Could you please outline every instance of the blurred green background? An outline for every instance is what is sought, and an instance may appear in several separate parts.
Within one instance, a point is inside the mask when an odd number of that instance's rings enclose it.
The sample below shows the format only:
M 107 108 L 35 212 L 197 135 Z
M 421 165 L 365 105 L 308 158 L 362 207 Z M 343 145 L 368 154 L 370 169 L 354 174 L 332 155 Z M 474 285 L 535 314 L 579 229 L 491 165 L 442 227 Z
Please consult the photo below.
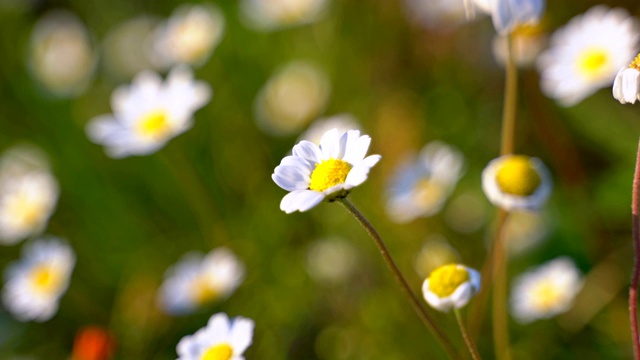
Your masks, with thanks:
M 373 140 L 370 152 L 383 155 L 367 181 L 349 196 L 378 229 L 417 294 L 423 280 L 414 269 L 415 258 L 427 239 L 437 234 L 445 237 L 467 265 L 480 270 L 486 258 L 494 213 L 480 188 L 480 173 L 489 160 L 498 155 L 504 72 L 491 55 L 492 24 L 486 17 L 450 30 L 428 28 L 409 20 L 402 2 L 383 0 L 333 0 L 324 16 L 314 23 L 267 33 L 250 30 L 239 21 L 237 1 L 216 2 L 228 22 L 222 41 L 206 64 L 195 70 L 196 78 L 208 82 L 215 91 L 211 102 L 195 114 L 195 126 L 153 155 L 115 160 L 105 156 L 102 147 L 89 142 L 83 128 L 92 117 L 111 112 L 109 101 L 112 89 L 131 80 L 109 74 L 101 57 L 89 89 L 74 99 L 60 99 L 42 90 L 27 68 L 29 36 L 37 19 L 49 9 L 66 9 L 76 14 L 89 30 L 96 50 L 114 26 L 143 14 L 167 18 L 181 2 L 169 0 L 139 1 L 126 0 L 36 1 L 0 0 L 0 151 L 25 141 L 46 150 L 61 186 L 60 200 L 45 232 L 68 239 L 78 257 L 68 292 L 62 297 L 58 314 L 47 323 L 19 323 L 3 310 L 0 314 L 0 358 L 64 359 L 69 356 L 77 329 L 92 323 L 108 328 L 117 339 L 117 359 L 174 359 L 178 340 L 204 326 L 210 315 L 219 311 L 251 318 L 256 322 L 253 344 L 244 355 L 249 359 L 442 359 L 445 355 L 402 297 L 370 239 L 339 205 L 324 203 L 309 212 L 286 215 L 278 209 L 284 193 L 269 176 L 300 135 L 272 136 L 256 126 L 253 105 L 256 94 L 274 71 L 291 60 L 308 60 L 327 72 L 332 92 L 323 114 L 352 113 Z M 516 149 L 520 152 L 542 158 L 554 176 L 554 192 L 545 212 L 551 226 L 543 243 L 510 259 L 509 277 L 563 254 L 573 258 L 587 277 L 586 287 L 569 313 L 525 326 L 510 322 L 515 359 L 622 359 L 632 357 L 627 312 L 627 288 L 632 260 L 630 192 L 640 121 L 638 107 L 619 105 L 605 88 L 573 108 L 561 108 L 540 93 L 536 70 L 522 70 Z M 400 158 L 435 139 L 457 146 L 466 156 L 467 170 L 444 210 L 436 216 L 401 225 L 390 222 L 384 210 L 384 192 Z M 169 317 L 155 308 L 155 297 L 165 269 L 190 250 L 208 251 L 219 246 L 229 246 L 247 266 L 246 279 L 231 297 L 187 316 Z M 317 281 L 308 271 L 309 248 L 319 239 L 340 237 L 354 248 L 355 270 L 338 282 Z M 486 221 L 473 231 L 459 232 L 445 218 L 459 215 L 450 207 L 460 195 L 470 196 Z M 546 21 L 550 32 L 598 2 L 567 0 L 548 4 Z M 483 357 L 493 358 L 488 312 L 477 339 Z M 452 316 L 430 311 L 458 345 L 463 346 Z M 19 258 L 21 245 L 4 247 L 0 253 L 0 267 Z M 630 0 L 607 2 L 640 16 L 640 5 Z

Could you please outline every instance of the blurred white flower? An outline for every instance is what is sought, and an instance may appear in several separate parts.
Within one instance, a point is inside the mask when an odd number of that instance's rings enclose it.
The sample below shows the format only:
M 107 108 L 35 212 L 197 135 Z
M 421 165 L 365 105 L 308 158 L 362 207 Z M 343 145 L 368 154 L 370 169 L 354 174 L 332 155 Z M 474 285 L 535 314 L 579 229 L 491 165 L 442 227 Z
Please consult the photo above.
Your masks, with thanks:
M 23 247 L 23 257 L 20 262 L 11 264 L 7 269 L 5 273 L 6 282 L 2 292 L 2 301 L 6 309 L 19 321 L 35 321 L 40 322 L 48 320 L 57 312 L 59 300 L 68 287 L 71 273 L 75 264 L 75 254 L 69 245 L 60 239 L 51 237 L 37 240 Z
M 482 172 L 482 187 L 489 201 L 496 206 L 509 211 L 519 210 L 536 211 L 542 207 L 551 193 L 552 186 L 551 177 L 547 169 L 539 159 L 521 155 L 505 155 L 491 161 Z
M 168 68 L 178 64 L 201 65 L 206 62 L 222 38 L 225 27 L 225 20 L 223 15 L 217 7 L 211 4 L 204 5 L 183 5 L 174 11 L 170 18 L 158 26 L 155 32 L 152 48 L 152 57 L 161 67 Z
M 299 136 L 298 141 L 307 140 L 317 144 L 319 144 L 322 137 L 326 132 L 334 128 L 342 133 L 351 130 L 360 130 L 360 126 L 354 115 L 344 113 L 342 114 L 338 114 L 333 116 L 320 118 L 314 121 L 304 133 Z
M 576 296 L 583 284 L 582 276 L 572 260 L 566 257 L 560 257 L 546 263 L 514 279 L 511 300 L 511 311 L 515 320 L 524 324 L 540 319 L 551 318 L 570 309 Z
M 447 312 L 452 309 L 458 309 L 464 307 L 470 300 L 480 290 L 481 280 L 480 272 L 459 264 L 448 264 L 440 267 L 433 271 L 430 275 L 424 282 L 422 288 L 424 299 L 434 308 L 443 312 Z
M 218 313 L 211 316 L 206 327 L 202 328 L 192 335 L 188 335 L 182 338 L 177 346 L 178 360 L 244 360 L 243 354 L 246 349 L 251 345 L 253 336 L 254 322 L 250 319 L 242 317 L 238 317 L 231 319 L 224 313 Z
M 326 198 L 330 199 L 345 196 L 352 188 L 361 184 L 367 179 L 369 171 L 380 159 L 381 155 L 372 155 L 365 157 L 369 147 L 371 139 L 368 135 L 361 135 L 359 130 L 351 130 L 341 134 L 337 129 L 333 129 L 324 134 L 319 145 L 305 140 L 293 147 L 293 155 L 285 157 L 275 169 L 272 178 L 276 184 L 285 190 L 290 191 L 281 201 L 280 208 L 287 213 L 297 211 L 304 212 L 314 207 Z
M 254 109 L 257 123 L 263 130 L 275 135 L 285 135 L 295 133 L 299 131 L 324 110 L 329 97 L 330 86 L 325 74 L 314 66 L 304 62 L 292 62 L 277 71 L 261 89 L 255 101 Z
M 25 238 L 39 233 L 44 230 L 55 208 L 59 194 L 59 187 L 55 178 L 50 172 L 44 155 L 35 149 L 24 147 L 16 147 L 5 152 L 0 160 L 0 244 L 9 245 L 14 244 Z
M 121 86 L 114 91 L 111 99 L 113 114 L 99 116 L 93 119 L 87 124 L 86 131 L 90 139 L 94 142 L 105 146 L 105 151 L 111 158 L 119 158 L 135 155 L 148 155 L 162 148 L 169 140 L 191 128 L 193 124 L 193 113 L 207 103 L 211 97 L 211 89 L 207 83 L 199 81 L 194 81 L 191 70 L 185 67 L 176 67 L 169 74 L 165 82 L 156 74 L 152 72 L 143 72 L 136 76 L 130 86 Z
M 160 21 L 158 18 L 144 15 L 126 21 L 118 25 L 109 31 L 103 43 L 103 55 L 104 61 L 102 62 L 109 74 L 119 80 L 127 80 L 139 73 L 146 70 L 155 70 L 159 69 L 158 62 L 150 57 L 152 53 L 154 33 Z
M 538 56 L 544 49 L 547 43 L 547 37 L 543 31 L 541 25 L 522 25 L 515 28 L 511 33 L 513 46 L 513 52 L 516 64 L 520 67 L 525 68 L 533 66 Z M 493 39 L 492 46 L 494 57 L 498 63 L 502 65 L 506 64 L 507 54 L 507 36 L 496 34 Z
M 254 29 L 262 31 L 271 31 L 283 28 L 310 23 L 316 21 L 324 12 L 328 4 L 328 0 L 241 0 L 240 5 L 240 10 L 243 22 L 248 26 Z
M 544 0 L 489 0 L 489 10 L 492 17 L 493 23 L 496 30 L 499 34 L 506 35 L 519 26 L 524 25 L 534 24 L 538 23 L 544 12 L 546 4 Z
M 431 234 L 425 242 L 415 258 L 414 265 L 416 272 L 421 278 L 425 278 L 434 270 L 439 267 L 444 265 L 458 262 L 460 257 L 456 249 L 452 247 L 443 235 L 439 234 Z
M 464 157 L 458 150 L 453 147 L 438 141 L 434 141 L 426 145 L 421 151 L 418 157 L 410 159 L 400 166 L 393 179 L 388 192 L 387 201 L 387 212 L 394 221 L 403 223 L 411 221 L 418 217 L 425 217 L 434 215 L 439 212 L 456 185 L 463 172 L 464 166 Z
M 462 1 L 442 0 L 404 0 L 407 15 L 410 19 L 424 26 L 435 29 L 449 29 L 467 21 L 467 13 L 465 5 Z
M 75 15 L 67 11 L 55 10 L 47 13 L 37 22 L 31 34 L 30 45 L 29 67 L 33 76 L 50 92 L 56 96 L 65 97 L 75 96 L 85 90 L 91 79 L 97 61 L 97 57 L 93 50 L 90 36 L 86 28 Z
M 541 73 L 541 88 L 546 95 L 557 100 L 562 106 L 573 106 L 599 89 L 610 86 L 613 82 L 617 72 L 626 65 L 635 56 L 639 37 L 637 20 L 629 15 L 626 10 L 619 8 L 610 9 L 604 6 L 597 6 L 592 8 L 585 13 L 574 18 L 566 25 L 554 33 L 550 41 L 550 48 L 540 55 L 537 65 Z
M 181 260 L 166 271 L 164 280 L 159 290 L 158 299 L 161 308 L 168 313 L 177 315 L 190 313 L 202 306 L 218 300 L 226 298 L 231 295 L 244 279 L 245 267 L 230 250 L 225 248 L 219 248 L 212 251 L 205 256 L 199 253 L 189 253 L 183 256 Z
M 307 271 L 316 281 L 328 283 L 339 283 L 346 280 L 352 274 L 355 269 L 358 251 L 350 243 L 340 238 L 329 238 L 315 241 L 309 246 L 307 254 Z
M 612 91 L 614 98 L 622 104 L 630 103 L 634 104 L 637 99 L 640 99 L 640 53 L 628 66 L 620 70 L 616 76 L 613 86 Z

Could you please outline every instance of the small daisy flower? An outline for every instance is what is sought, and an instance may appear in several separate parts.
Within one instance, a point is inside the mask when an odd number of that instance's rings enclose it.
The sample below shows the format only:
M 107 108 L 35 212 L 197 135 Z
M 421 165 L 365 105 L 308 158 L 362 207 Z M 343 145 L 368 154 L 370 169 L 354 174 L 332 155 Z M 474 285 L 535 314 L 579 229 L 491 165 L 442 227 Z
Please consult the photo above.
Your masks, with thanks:
M 426 145 L 421 151 L 417 159 L 412 159 L 401 166 L 393 180 L 389 192 L 387 203 L 387 212 L 394 221 L 402 223 L 411 221 L 418 217 L 426 217 L 434 215 L 439 212 L 456 185 L 463 172 L 464 166 L 464 157 L 458 150 L 441 142 L 435 141 Z
M 612 90 L 614 98 L 622 104 L 630 103 L 634 104 L 637 99 L 640 100 L 640 54 L 638 54 L 634 60 L 626 67 L 619 71 L 615 78 Z
M 167 270 L 164 281 L 158 293 L 161 308 L 171 314 L 186 314 L 194 311 L 202 306 L 223 298 L 230 296 L 243 280 L 245 270 L 244 266 L 230 250 L 225 248 L 219 248 L 204 256 L 198 253 L 188 253 L 176 264 Z
M 545 49 L 547 42 L 547 38 L 540 24 L 534 25 L 522 25 L 515 28 L 511 33 L 513 44 L 513 53 L 517 66 L 524 68 L 528 68 L 534 65 L 538 55 Z M 493 39 L 492 48 L 494 57 L 499 64 L 504 65 L 507 61 L 508 52 L 507 36 L 496 34 Z
M 621 8 L 610 9 L 604 6 L 597 6 L 592 8 L 585 13 L 574 18 L 566 25 L 554 33 L 550 41 L 550 48 L 540 55 L 537 64 L 541 74 L 541 88 L 546 95 L 557 100 L 562 106 L 572 106 L 578 103 L 601 88 L 611 86 L 618 70 L 626 66 L 629 60 L 635 56 L 639 37 L 637 21 Z
M 273 31 L 278 29 L 301 25 L 313 22 L 323 15 L 324 11 L 328 4 L 328 0 L 242 0 L 240 3 L 240 10 L 243 20 L 247 26 L 260 31 Z
M 307 140 L 319 145 L 319 143 L 323 135 L 328 131 L 335 128 L 342 133 L 351 130 L 360 130 L 360 126 L 356 118 L 350 114 L 345 113 L 339 114 L 333 116 L 320 118 L 314 121 L 311 125 L 298 139 L 298 141 Z
M 431 234 L 415 257 L 414 264 L 414 268 L 417 274 L 422 278 L 426 278 L 432 271 L 441 266 L 453 263 L 460 261 L 460 256 L 454 247 L 452 247 L 443 235 L 439 234 Z
M 330 200 L 339 197 L 344 197 L 354 187 L 358 186 L 366 180 L 370 169 L 381 159 L 380 155 L 365 156 L 370 144 L 371 138 L 365 134 L 361 136 L 359 130 L 351 130 L 341 134 L 336 128 L 324 133 L 319 145 L 303 140 L 293 147 L 293 155 L 285 157 L 275 169 L 272 178 L 276 184 L 285 190 L 290 191 L 281 201 L 280 208 L 287 213 L 307 211 L 326 199 Z
M 581 274 L 572 260 L 566 257 L 561 257 L 548 262 L 514 279 L 512 294 L 510 303 L 513 317 L 519 322 L 524 324 L 540 319 L 545 319 L 553 317 L 570 309 L 577 294 L 580 290 L 583 282 Z
M 222 38 L 225 26 L 225 20 L 219 9 L 211 4 L 205 5 L 184 5 L 178 8 L 165 23 L 161 24 L 156 30 L 153 43 L 153 52 L 160 65 L 166 68 L 179 64 L 202 65 L 209 57 Z
M 435 269 L 424 282 L 422 288 L 424 298 L 431 306 L 440 311 L 447 312 L 452 309 L 458 309 L 464 307 L 470 300 L 480 289 L 481 280 L 480 273 L 475 270 L 459 264 L 448 264 Z
M 506 35 L 513 31 L 517 27 L 522 25 L 537 24 L 544 13 L 545 7 L 545 0 L 494 0 L 489 2 L 490 6 L 490 11 L 495 29 L 500 35 Z
M 23 249 L 23 257 L 20 262 L 12 264 L 8 267 L 5 273 L 6 282 L 2 292 L 2 301 L 6 309 L 19 321 L 32 321 L 42 322 L 48 320 L 57 312 L 59 299 L 68 288 L 70 275 L 75 264 L 75 254 L 69 245 L 57 238 L 43 238 L 26 245 Z
M 535 211 L 541 208 L 551 193 L 551 177 L 547 169 L 539 159 L 521 155 L 505 155 L 491 161 L 482 172 L 482 186 L 486 196 L 492 204 L 507 211 L 520 210 Z
M 170 72 L 164 84 L 158 75 L 152 72 L 143 72 L 136 76 L 131 85 L 118 87 L 112 94 L 112 102 L 113 114 L 99 116 L 91 120 L 88 124 L 86 130 L 89 137 L 93 142 L 104 145 L 106 154 L 114 159 L 134 155 L 147 155 L 157 151 L 166 144 L 169 140 L 191 128 L 193 124 L 193 113 L 207 103 L 211 96 L 211 89 L 206 83 L 193 80 L 192 72 L 187 67 L 177 67 Z
M 254 322 L 250 319 L 242 317 L 238 317 L 231 319 L 224 313 L 217 313 L 210 318 L 206 327 L 199 330 L 194 334 L 183 337 L 177 345 L 178 360 L 244 360 L 243 352 L 251 345 L 253 336 Z

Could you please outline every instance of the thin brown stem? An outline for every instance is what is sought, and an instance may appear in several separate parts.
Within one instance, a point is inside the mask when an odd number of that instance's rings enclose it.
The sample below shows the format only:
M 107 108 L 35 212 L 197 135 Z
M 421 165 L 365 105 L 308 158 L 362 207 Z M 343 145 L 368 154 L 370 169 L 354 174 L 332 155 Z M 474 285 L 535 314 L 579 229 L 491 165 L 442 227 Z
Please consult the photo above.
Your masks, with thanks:
M 462 319 L 461 314 L 459 309 L 455 309 L 454 311 L 457 322 L 462 335 L 466 345 L 473 359 L 474 360 L 480 360 L 481 358 L 474 342 L 467 332 L 466 328 Z
M 632 276 L 629 293 L 629 311 L 631 331 L 634 354 L 634 360 L 640 360 L 640 340 L 638 327 L 637 308 L 638 284 L 640 276 L 640 221 L 639 217 L 640 211 L 640 140 L 639 143 L 633 182 L 632 197 L 632 222 L 633 220 L 632 231 L 635 254 Z
M 387 248 L 382 239 L 370 222 L 361 214 L 347 198 L 342 198 L 337 200 L 360 224 L 367 232 L 374 241 L 380 252 L 387 266 L 420 319 L 424 324 L 435 336 L 448 354 L 451 359 L 460 359 L 460 356 L 446 335 L 440 330 L 431 317 L 423 307 L 417 296 L 412 291 L 408 283 L 392 258 Z
M 509 340 L 507 310 L 507 263 L 505 253 L 504 231 L 504 226 L 507 220 L 508 213 L 500 208 L 498 211 L 498 220 L 492 253 L 493 300 L 492 312 L 493 330 L 496 358 L 500 360 L 507 360 L 511 359 L 509 348 Z
M 501 140 L 501 155 L 513 154 L 515 147 L 516 113 L 517 107 L 518 77 L 516 64 L 513 52 L 513 44 L 512 35 L 508 35 L 507 40 L 507 54 L 504 98 Z

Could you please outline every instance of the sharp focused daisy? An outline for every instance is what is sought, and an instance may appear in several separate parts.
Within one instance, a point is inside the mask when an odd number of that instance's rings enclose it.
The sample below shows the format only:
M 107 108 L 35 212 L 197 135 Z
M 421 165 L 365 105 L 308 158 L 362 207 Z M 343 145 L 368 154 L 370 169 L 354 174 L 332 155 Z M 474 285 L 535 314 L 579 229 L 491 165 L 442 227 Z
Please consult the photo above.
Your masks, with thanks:
M 155 152 L 166 144 L 169 140 L 191 128 L 193 124 L 193 113 L 207 103 L 211 96 L 211 89 L 205 82 L 194 81 L 191 71 L 185 67 L 177 67 L 170 72 L 164 84 L 158 75 L 152 72 L 143 72 L 136 76 L 131 85 L 119 87 L 113 92 L 112 101 L 113 114 L 98 116 L 89 122 L 86 129 L 89 138 L 96 143 L 104 145 L 106 154 L 114 158 L 120 158 L 132 155 L 145 155 Z
M 566 311 L 572 306 L 575 297 L 580 290 L 583 282 L 581 274 L 571 259 L 565 257 L 561 257 L 548 262 L 514 279 L 511 300 L 511 309 L 513 317 L 520 323 L 528 323 L 540 319 L 550 318 Z
M 424 298 L 431 306 L 440 311 L 447 312 L 452 309 L 458 309 L 464 307 L 470 300 L 480 289 L 481 278 L 479 273 L 475 270 L 459 264 L 448 264 L 435 269 L 424 282 L 422 288 Z
M 12 264 L 8 267 L 5 273 L 6 282 L 2 292 L 2 301 L 5 308 L 19 321 L 36 321 L 41 322 L 49 319 L 57 312 L 59 299 L 68 287 L 69 279 L 75 263 L 75 254 L 68 244 L 58 238 L 45 238 L 26 245 L 23 249 L 23 257 L 20 262 Z
M 550 41 L 550 48 L 539 56 L 537 65 L 541 73 L 541 87 L 544 93 L 550 97 L 555 98 L 562 106 L 573 106 L 599 89 L 612 84 L 618 70 L 626 66 L 636 53 L 638 38 L 638 25 L 636 20 L 628 14 L 626 10 L 620 8 L 610 9 L 604 6 L 597 6 L 574 18 L 564 27 L 555 32 Z
M 551 177 L 547 169 L 539 159 L 521 155 L 505 155 L 491 161 L 482 172 L 482 187 L 489 201 L 495 205 L 508 211 L 519 210 L 535 211 L 541 208 L 551 193 Z
M 640 53 L 628 66 L 619 71 L 615 78 L 612 90 L 614 98 L 618 100 L 622 104 L 630 103 L 634 104 L 636 100 L 640 100 Z
M 205 62 L 221 40 L 225 26 L 225 20 L 219 9 L 211 4 L 205 5 L 183 5 L 176 10 L 167 21 L 159 26 L 155 33 L 153 44 L 153 51 L 161 66 L 168 67 L 178 64 L 200 65 Z
M 199 330 L 194 334 L 183 337 L 177 345 L 178 360 L 244 360 L 243 352 L 251 345 L 253 336 L 254 322 L 250 319 L 242 317 L 238 317 L 231 319 L 224 313 L 217 313 L 210 318 L 206 327 Z
M 381 155 L 372 155 L 365 157 L 372 139 L 366 135 L 361 136 L 359 130 L 351 130 L 341 134 L 336 128 L 324 133 L 319 146 L 305 139 L 293 147 L 293 155 L 285 157 L 275 169 L 272 178 L 277 185 L 290 192 L 281 201 L 280 208 L 287 213 L 298 211 L 304 212 L 312 208 L 324 200 L 344 196 L 354 187 L 359 185 L 365 181 L 370 170 L 380 159 Z
M 239 286 L 243 279 L 245 270 L 244 266 L 230 250 L 225 248 L 220 248 L 212 251 L 204 257 L 197 253 L 186 254 L 179 262 L 167 270 L 164 281 L 159 291 L 159 302 L 162 309 L 172 314 L 186 314 L 214 301 L 228 297 Z
M 263 31 L 269 31 L 313 22 L 320 17 L 328 4 L 328 0 L 242 0 L 240 3 L 240 9 L 243 20 L 249 27 Z
M 422 149 L 417 159 L 411 159 L 400 167 L 390 187 L 387 203 L 387 211 L 393 220 L 397 222 L 407 222 L 419 217 L 431 216 L 439 212 L 456 185 L 463 172 L 464 164 L 464 157 L 459 151 L 448 145 L 436 141 L 428 144 Z

